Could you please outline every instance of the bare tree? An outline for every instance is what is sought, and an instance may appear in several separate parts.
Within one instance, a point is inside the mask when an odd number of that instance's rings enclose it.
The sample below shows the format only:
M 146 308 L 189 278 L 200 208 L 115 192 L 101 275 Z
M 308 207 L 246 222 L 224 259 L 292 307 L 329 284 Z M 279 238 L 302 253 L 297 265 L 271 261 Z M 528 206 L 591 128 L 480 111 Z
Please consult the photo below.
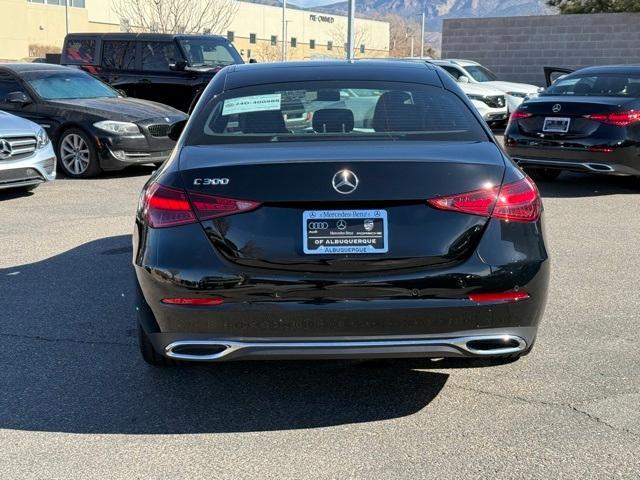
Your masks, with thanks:
M 231 23 L 238 10 L 238 3 L 232 0 L 114 0 L 112 8 L 114 13 L 119 16 L 124 25 L 129 29 L 161 33 L 223 33 Z
M 361 45 L 365 45 L 365 57 L 366 55 L 366 44 L 371 40 L 370 29 L 360 23 L 355 18 L 354 25 L 355 23 L 353 50 L 352 53 L 354 58 L 359 54 Z M 347 29 L 346 25 L 336 25 L 330 32 L 336 46 L 335 55 L 346 54 L 347 36 Z
M 263 41 L 255 50 L 255 56 L 257 60 L 263 63 L 275 62 L 281 60 L 281 49 L 279 46 L 270 44 Z
M 414 49 L 414 56 L 420 54 L 421 26 L 417 21 L 403 17 L 397 14 L 391 13 L 379 14 L 374 17 L 378 20 L 388 22 L 390 30 L 389 57 L 409 57 L 411 54 L 411 44 L 413 39 Z M 425 55 L 433 57 L 437 55 L 437 51 L 431 46 L 425 43 Z

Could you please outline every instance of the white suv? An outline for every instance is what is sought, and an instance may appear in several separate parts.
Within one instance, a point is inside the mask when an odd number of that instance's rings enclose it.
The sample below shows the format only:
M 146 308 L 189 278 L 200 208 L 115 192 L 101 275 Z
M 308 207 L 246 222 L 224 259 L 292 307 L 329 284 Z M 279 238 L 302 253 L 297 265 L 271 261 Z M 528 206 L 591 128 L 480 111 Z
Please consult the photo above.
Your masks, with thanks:
M 430 63 L 437 65 L 444 69 L 453 76 L 456 80 L 462 84 L 470 83 L 493 87 L 505 93 L 508 109 L 511 113 L 522 103 L 527 96 L 539 93 L 543 89 L 534 85 L 501 81 L 498 80 L 496 75 L 488 69 L 476 62 L 468 60 L 430 60 Z
M 41 183 L 53 180 L 56 174 L 56 157 L 50 141 L 44 129 L 31 121 L 0 111 L 0 189 L 13 188 L 11 189 L 33 190 Z

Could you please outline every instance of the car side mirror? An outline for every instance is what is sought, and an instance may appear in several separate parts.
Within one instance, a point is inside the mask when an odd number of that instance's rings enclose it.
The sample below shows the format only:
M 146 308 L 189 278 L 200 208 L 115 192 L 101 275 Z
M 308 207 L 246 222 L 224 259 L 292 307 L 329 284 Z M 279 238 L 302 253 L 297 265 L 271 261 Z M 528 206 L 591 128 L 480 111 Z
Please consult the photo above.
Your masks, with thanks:
M 27 104 L 31 103 L 31 99 L 23 92 L 19 91 L 14 91 L 16 92 L 11 92 L 7 95 L 6 100 L 9 104 L 10 103 L 18 104 L 23 106 Z
M 179 60 L 174 63 L 169 65 L 170 70 L 175 71 L 184 71 L 188 63 L 184 60 Z
M 250 60 L 249 58 L 249 63 L 258 63 L 257 60 L 258 59 L 252 58 Z
M 179 138 L 183 131 L 186 124 L 187 120 L 181 120 L 171 125 L 168 135 L 169 138 L 174 141 L 178 141 Z
M 468 83 L 470 82 L 468 77 L 464 75 L 461 75 L 458 79 L 457 81 L 460 83 Z

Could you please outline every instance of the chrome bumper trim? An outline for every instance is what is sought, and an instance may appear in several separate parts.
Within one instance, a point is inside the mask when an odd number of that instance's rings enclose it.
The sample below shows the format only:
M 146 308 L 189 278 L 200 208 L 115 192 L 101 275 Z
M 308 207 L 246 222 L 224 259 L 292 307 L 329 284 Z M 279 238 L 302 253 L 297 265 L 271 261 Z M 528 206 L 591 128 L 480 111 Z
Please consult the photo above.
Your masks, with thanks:
M 165 347 L 165 355 L 170 358 L 181 360 L 200 361 L 212 361 L 221 360 L 232 355 L 242 357 L 243 351 L 264 352 L 268 355 L 286 354 L 288 350 L 299 350 L 294 355 L 303 358 L 306 350 L 311 354 L 325 349 L 330 354 L 332 350 L 346 351 L 353 349 L 353 356 L 357 357 L 359 352 L 370 350 L 375 350 L 382 353 L 386 350 L 392 351 L 419 352 L 429 353 L 428 347 L 448 347 L 458 350 L 462 355 L 467 354 L 471 356 L 486 356 L 505 355 L 523 352 L 527 347 L 526 341 L 521 337 L 514 335 L 479 335 L 461 337 L 406 340 L 321 341 L 295 342 L 251 342 L 220 340 L 184 340 L 173 342 Z M 495 342 L 496 348 L 479 348 L 471 346 L 475 342 Z M 179 349 L 201 349 L 202 354 L 180 353 Z M 205 353 L 207 348 L 214 350 L 220 350 L 210 354 Z

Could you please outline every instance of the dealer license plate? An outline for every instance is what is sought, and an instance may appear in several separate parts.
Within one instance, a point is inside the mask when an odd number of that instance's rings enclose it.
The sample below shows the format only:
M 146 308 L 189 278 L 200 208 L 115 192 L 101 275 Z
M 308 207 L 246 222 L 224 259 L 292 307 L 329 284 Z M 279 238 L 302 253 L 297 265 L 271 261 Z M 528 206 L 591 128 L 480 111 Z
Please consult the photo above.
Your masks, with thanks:
M 386 210 L 316 210 L 303 212 L 303 249 L 305 254 L 379 254 L 388 252 L 388 235 L 387 214 Z

